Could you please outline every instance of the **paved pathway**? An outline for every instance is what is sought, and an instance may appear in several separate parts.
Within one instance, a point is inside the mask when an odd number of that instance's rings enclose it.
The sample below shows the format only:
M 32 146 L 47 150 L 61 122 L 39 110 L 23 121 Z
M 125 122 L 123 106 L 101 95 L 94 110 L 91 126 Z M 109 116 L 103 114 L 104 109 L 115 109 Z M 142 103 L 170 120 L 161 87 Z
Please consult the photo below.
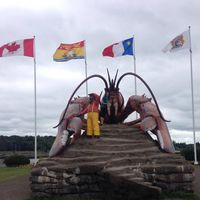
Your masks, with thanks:
M 194 187 L 194 193 L 198 196 L 200 197 L 200 167 L 196 168 L 195 167 L 195 172 Z
M 16 179 L 3 182 L 0 182 L 0 199 L 3 200 L 25 200 L 29 198 L 31 193 L 29 179 L 29 175 L 25 175 L 27 176 L 23 176 L 16 178 Z

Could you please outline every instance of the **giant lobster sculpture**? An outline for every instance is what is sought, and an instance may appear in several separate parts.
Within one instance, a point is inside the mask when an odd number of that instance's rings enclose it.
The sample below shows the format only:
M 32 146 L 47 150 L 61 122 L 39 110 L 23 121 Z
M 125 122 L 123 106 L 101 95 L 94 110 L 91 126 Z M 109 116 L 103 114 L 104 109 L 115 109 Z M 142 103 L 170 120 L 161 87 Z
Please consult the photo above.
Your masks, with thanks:
M 159 108 L 158 104 L 154 95 L 150 88 L 144 80 L 138 75 L 134 73 L 130 72 L 124 74 L 117 80 L 118 69 L 114 79 L 114 80 L 110 78 L 109 72 L 107 70 L 108 74 L 109 88 L 107 81 L 103 76 L 99 75 L 94 75 L 90 76 L 81 82 L 77 87 L 71 96 L 65 109 L 62 113 L 58 125 L 53 128 L 58 127 L 58 132 L 56 138 L 52 147 L 49 154 L 50 157 L 57 155 L 64 149 L 66 145 L 74 143 L 80 136 L 82 127 L 83 116 L 80 116 L 80 113 L 86 108 L 89 103 L 89 97 L 80 97 L 73 99 L 74 96 L 77 91 L 84 83 L 90 79 L 95 78 L 99 78 L 104 81 L 105 87 L 105 94 L 103 95 L 108 95 L 107 110 L 104 117 L 104 123 L 110 124 L 117 123 L 123 123 L 128 116 L 135 111 L 139 114 L 139 118 L 131 122 L 125 123 L 125 124 L 139 127 L 141 129 L 145 132 L 151 131 L 152 133 L 156 135 L 161 149 L 165 151 L 170 153 L 174 153 L 175 151 L 173 144 L 171 140 L 169 132 L 166 124 L 167 120 L 165 120 Z M 151 98 L 148 98 L 144 95 L 134 95 L 130 97 L 125 107 L 124 106 L 124 99 L 119 89 L 119 85 L 121 81 L 124 77 L 129 75 L 137 78 L 146 86 L 150 93 L 155 103 L 154 105 L 151 101 Z

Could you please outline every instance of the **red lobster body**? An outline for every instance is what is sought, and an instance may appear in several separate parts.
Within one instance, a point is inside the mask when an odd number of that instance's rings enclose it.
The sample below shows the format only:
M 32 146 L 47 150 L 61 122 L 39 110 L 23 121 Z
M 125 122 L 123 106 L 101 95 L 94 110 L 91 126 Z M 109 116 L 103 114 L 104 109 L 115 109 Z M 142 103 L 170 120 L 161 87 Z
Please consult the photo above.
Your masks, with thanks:
M 131 113 L 135 111 L 139 113 L 140 118 L 130 123 L 135 124 L 139 123 L 141 129 L 145 132 L 152 131 L 157 137 L 161 148 L 167 152 L 173 153 L 175 150 L 169 134 L 169 132 L 166 124 L 167 120 L 165 120 L 159 108 L 158 104 L 154 95 L 150 88 L 144 80 L 138 75 L 134 73 L 130 72 L 123 74 L 118 80 L 116 84 L 118 69 L 113 82 L 110 78 L 109 72 L 108 71 L 109 88 L 106 79 L 100 75 L 96 74 L 91 76 L 87 78 L 79 84 L 71 96 L 66 107 L 61 116 L 59 123 L 54 128 L 58 127 L 58 134 L 50 152 L 50 156 L 56 155 L 63 149 L 66 144 L 65 137 L 63 141 L 63 133 L 65 136 L 65 131 L 68 127 L 73 129 L 75 133 L 74 133 L 73 137 L 74 141 L 80 136 L 81 127 L 81 119 L 76 117 L 78 113 L 74 110 L 76 106 L 73 107 L 72 111 L 73 117 L 69 117 L 68 115 L 70 112 L 71 107 L 72 99 L 79 88 L 87 81 L 92 78 L 100 78 L 105 84 L 105 93 L 103 99 L 107 96 L 107 102 L 103 105 L 107 107 L 106 108 L 103 115 L 104 119 L 104 123 L 110 124 L 117 123 L 122 123 Z M 134 76 L 139 79 L 146 86 L 150 93 L 155 103 L 155 104 L 151 103 L 151 99 L 149 99 L 144 96 L 139 96 L 135 95 L 130 97 L 127 104 L 124 109 L 124 99 L 122 95 L 119 91 L 119 84 L 122 79 L 128 75 Z M 77 104 L 84 105 L 88 104 L 88 101 L 83 101 L 86 103 L 82 104 L 80 100 Z M 100 116 L 103 112 L 101 109 Z M 83 106 L 81 109 L 84 110 Z M 101 101 L 101 106 L 103 103 Z

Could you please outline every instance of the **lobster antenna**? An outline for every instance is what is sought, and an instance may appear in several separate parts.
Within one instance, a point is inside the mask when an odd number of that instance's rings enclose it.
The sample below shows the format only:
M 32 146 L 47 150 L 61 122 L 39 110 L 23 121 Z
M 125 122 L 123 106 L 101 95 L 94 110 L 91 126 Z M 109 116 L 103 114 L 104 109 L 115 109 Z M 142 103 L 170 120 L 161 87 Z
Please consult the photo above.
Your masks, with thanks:
M 116 82 L 116 81 L 119 69 L 118 71 L 118 68 L 114 79 L 114 87 Z
M 162 120 L 166 122 L 171 122 L 167 120 L 163 117 L 163 116 L 161 112 L 155 97 L 152 91 L 148 85 L 140 76 L 136 74 L 131 72 L 126 72 L 128 73 L 123 74 L 119 79 L 117 83 L 116 88 L 119 88 L 119 84 L 123 77 L 128 76 L 126 75 L 131 75 L 136 77 L 142 81 L 145 86 L 146 86 L 150 93 L 155 103 L 158 110 L 160 116 Z
M 65 114 L 66 113 L 70 103 L 75 94 L 80 87 L 88 80 L 94 78 L 98 78 L 102 79 L 105 85 L 105 89 L 107 90 L 108 89 L 108 85 L 106 80 L 103 76 L 97 74 L 93 75 L 92 75 L 83 80 L 76 88 L 72 94 L 69 100 L 68 101 L 67 105 L 63 113 L 63 115 L 58 124 L 52 128 L 56 128 L 63 122 Z
M 99 94 L 100 100 L 103 92 L 103 91 L 101 91 L 100 96 Z
M 109 71 L 107 67 L 108 81 L 109 79 L 109 85 L 111 85 L 111 81 Z

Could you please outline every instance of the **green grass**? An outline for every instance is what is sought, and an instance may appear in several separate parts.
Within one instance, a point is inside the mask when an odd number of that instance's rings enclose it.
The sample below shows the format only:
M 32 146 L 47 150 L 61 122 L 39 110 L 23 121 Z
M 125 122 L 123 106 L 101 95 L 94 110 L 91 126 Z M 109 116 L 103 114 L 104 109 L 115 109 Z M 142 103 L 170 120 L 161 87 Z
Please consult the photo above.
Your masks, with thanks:
M 63 197 L 56 196 L 53 196 L 49 197 L 31 197 L 26 200 L 99 200 L 101 199 L 87 198 L 82 198 L 80 197 L 81 198 L 76 197 L 78 198 L 74 197 L 65 197 L 67 196 Z
M 4 167 L 0 168 L 0 182 L 4 182 L 5 181 L 14 179 L 20 176 L 23 176 L 29 174 L 31 170 L 31 167 L 29 166 L 24 167 L 26 166 L 22 167 Z
M 163 200 L 167 199 L 174 200 L 200 200 L 200 197 L 197 196 L 192 193 L 178 192 L 165 192 L 161 194 L 161 199 Z
M 162 200 L 200 200 L 200 197 L 198 197 L 191 193 L 177 192 L 165 192 L 163 193 L 162 193 L 159 199 Z M 56 196 L 53 196 L 49 197 L 31 197 L 26 200 L 116 200 L 114 199 L 103 199 L 87 198 L 81 198 L 69 197 L 65 196 L 65 197 Z M 145 199 L 141 198 L 138 197 L 135 199 L 139 200 L 143 200 Z M 126 200 L 125 198 L 124 200 Z M 153 200 L 155 200 L 154 198 Z

